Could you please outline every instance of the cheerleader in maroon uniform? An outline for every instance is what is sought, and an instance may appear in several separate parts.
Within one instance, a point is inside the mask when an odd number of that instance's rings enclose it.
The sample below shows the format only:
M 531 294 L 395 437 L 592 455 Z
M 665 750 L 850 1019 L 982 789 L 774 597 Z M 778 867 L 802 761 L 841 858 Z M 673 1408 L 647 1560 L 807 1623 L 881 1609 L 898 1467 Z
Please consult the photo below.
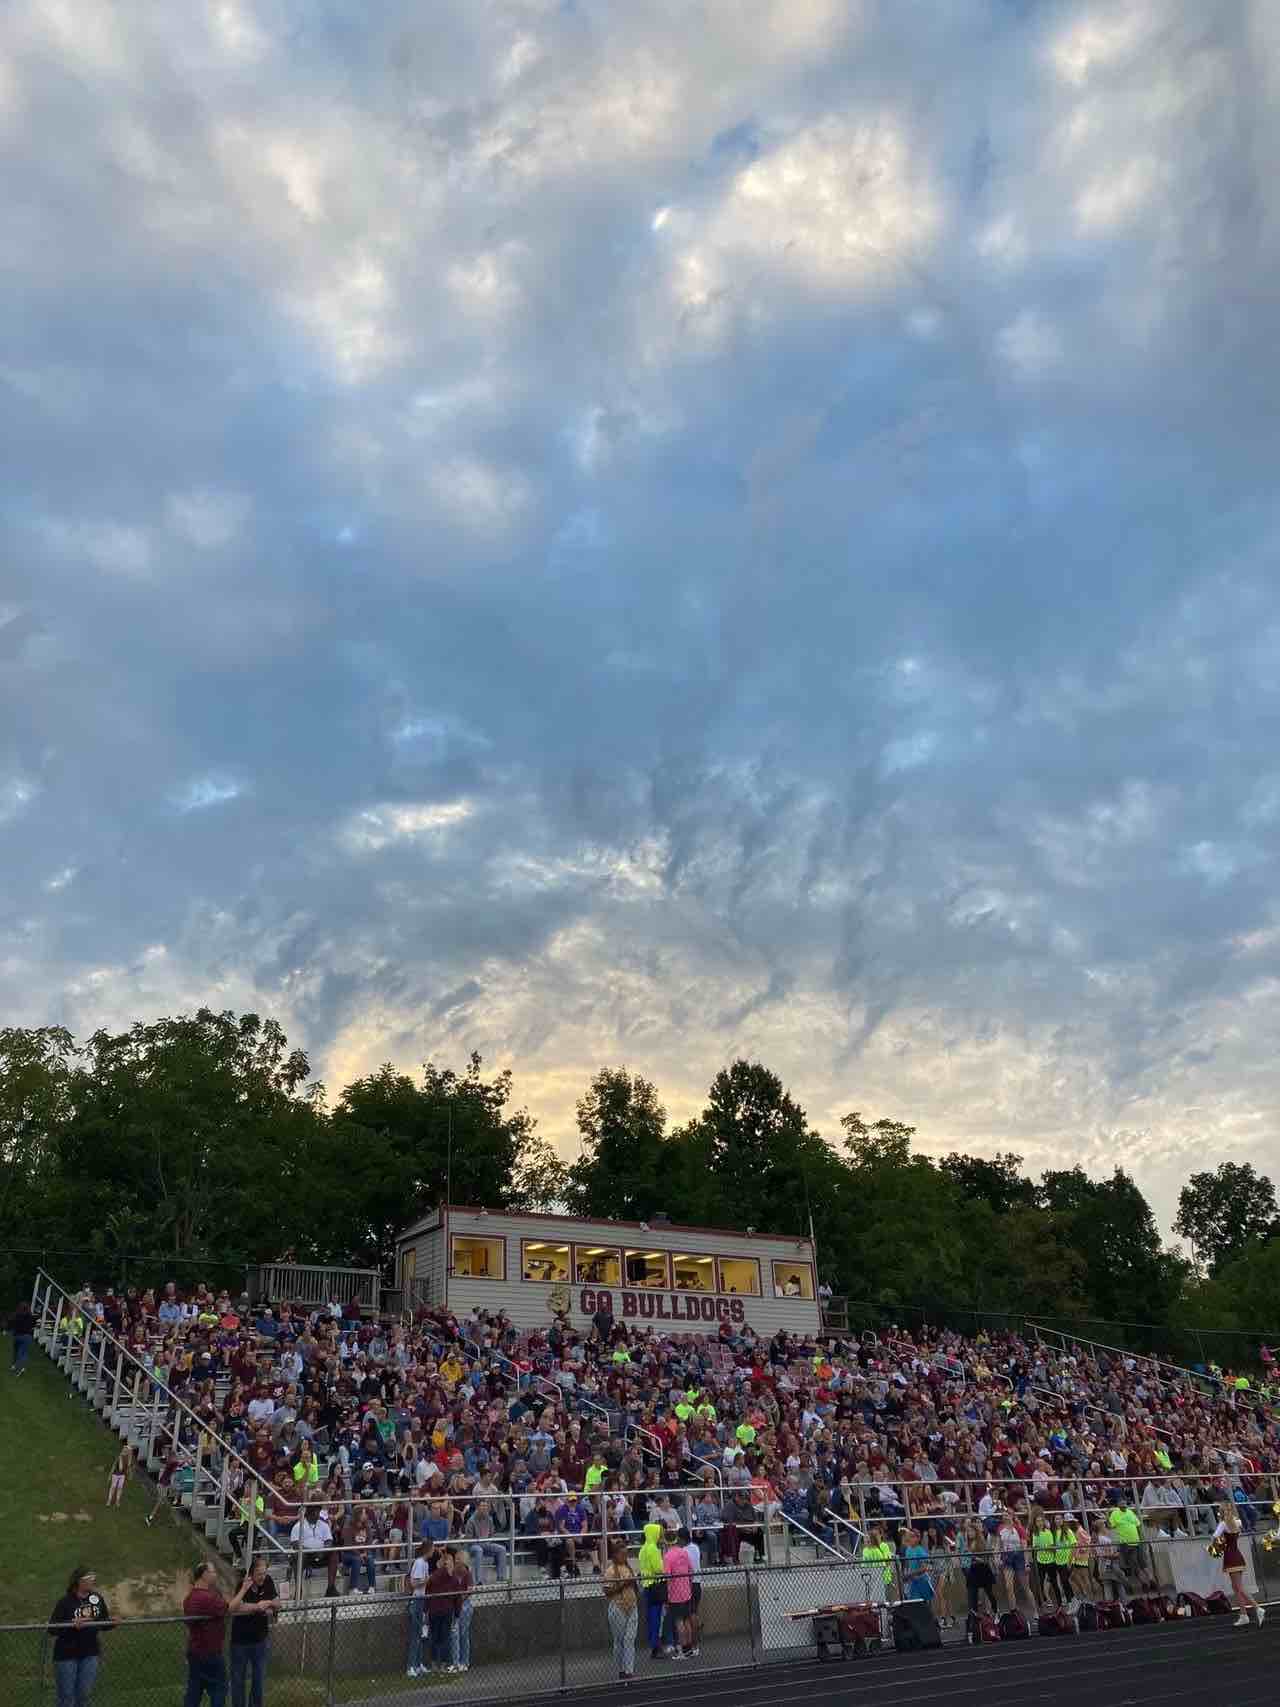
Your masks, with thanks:
M 1228 1577 L 1239 1614 L 1235 1621 L 1235 1627 L 1246 1627 L 1251 1623 L 1250 1613 L 1260 1629 L 1266 1613 L 1248 1594 L 1242 1585 L 1246 1566 L 1239 1542 L 1241 1524 L 1233 1502 L 1224 1502 L 1219 1505 L 1220 1520 L 1214 1533 L 1212 1548 L 1219 1553 L 1223 1569 Z

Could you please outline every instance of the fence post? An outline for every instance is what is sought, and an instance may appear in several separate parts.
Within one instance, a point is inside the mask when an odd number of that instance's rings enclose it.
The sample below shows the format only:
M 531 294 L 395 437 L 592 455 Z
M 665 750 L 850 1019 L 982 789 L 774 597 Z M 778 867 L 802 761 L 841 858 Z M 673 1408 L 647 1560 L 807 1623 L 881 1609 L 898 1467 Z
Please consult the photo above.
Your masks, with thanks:
M 79 1376 L 78 1384 L 83 1391 L 86 1378 L 86 1366 L 88 1357 L 92 1318 L 80 1311 L 82 1327 Z
M 565 1612 L 565 1579 L 562 1573 L 558 1579 L 559 1595 L 559 1638 L 560 1660 L 560 1692 L 567 1692 L 566 1617 Z
M 329 1629 L 326 1668 L 325 1690 L 327 1707 L 335 1707 L 336 1696 L 335 1691 L 336 1636 L 338 1624 L 338 1607 L 335 1601 L 329 1607 Z
M 123 1357 L 117 1352 L 112 1397 L 109 1413 L 109 1420 L 114 1428 L 116 1424 L 120 1402 L 120 1395 L 124 1365 Z
M 742 1571 L 746 1606 L 746 1612 L 751 1652 L 751 1662 L 754 1667 L 758 1663 L 755 1606 L 753 1602 L 753 1574 L 750 1569 L 743 1567 Z
M 508 1599 L 514 1598 L 514 1577 L 517 1527 L 516 1522 L 516 1497 L 509 1494 L 507 1498 L 509 1542 L 507 1567 L 508 1589 Z

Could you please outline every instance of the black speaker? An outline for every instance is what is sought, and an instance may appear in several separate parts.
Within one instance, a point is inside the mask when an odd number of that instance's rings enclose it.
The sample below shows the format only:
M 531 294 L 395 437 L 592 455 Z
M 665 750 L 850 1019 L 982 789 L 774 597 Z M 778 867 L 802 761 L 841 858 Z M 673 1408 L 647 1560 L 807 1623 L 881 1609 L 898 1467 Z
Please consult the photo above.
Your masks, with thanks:
M 940 1630 L 930 1604 L 923 1601 L 906 1601 L 895 1604 L 891 1609 L 892 1630 L 895 1649 L 900 1652 L 907 1652 L 938 1648 L 942 1646 Z

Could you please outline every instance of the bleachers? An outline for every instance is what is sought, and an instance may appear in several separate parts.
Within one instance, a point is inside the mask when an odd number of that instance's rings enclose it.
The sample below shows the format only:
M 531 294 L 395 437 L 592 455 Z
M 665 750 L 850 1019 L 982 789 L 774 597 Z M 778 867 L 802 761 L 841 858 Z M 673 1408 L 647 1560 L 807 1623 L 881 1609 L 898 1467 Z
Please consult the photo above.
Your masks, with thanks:
M 328 1596 L 331 1562 L 372 1557 L 376 1592 L 399 1588 L 417 1540 L 463 1547 L 497 1592 L 597 1567 L 603 1543 L 621 1533 L 634 1543 L 668 1483 L 671 1511 L 701 1539 L 708 1571 L 723 1542 L 733 1556 L 799 1563 L 857 1554 L 871 1522 L 914 1523 L 939 1551 L 954 1546 L 957 1522 L 993 1498 L 1023 1521 L 1034 1504 L 1089 1514 L 1123 1496 L 1140 1505 L 1150 1533 L 1193 1533 L 1217 1498 L 1233 1498 L 1248 1519 L 1275 1498 L 1280 1439 L 1267 1393 L 1244 1399 L 1226 1381 L 1043 1330 L 968 1338 L 938 1328 L 913 1334 L 828 1336 L 821 1343 L 761 1342 L 748 1330 L 667 1340 L 617 1324 L 608 1346 L 569 1331 L 519 1335 L 500 1318 L 457 1322 L 443 1312 L 398 1317 L 278 1300 L 260 1310 L 198 1292 L 192 1300 L 127 1298 L 72 1296 L 43 1274 L 35 1292 L 41 1344 L 221 1552 L 264 1550 L 299 1595 Z M 335 1536 L 311 1565 L 290 1533 L 306 1507 L 325 1514 Z M 295 1481 L 305 1444 L 316 1459 L 315 1483 Z

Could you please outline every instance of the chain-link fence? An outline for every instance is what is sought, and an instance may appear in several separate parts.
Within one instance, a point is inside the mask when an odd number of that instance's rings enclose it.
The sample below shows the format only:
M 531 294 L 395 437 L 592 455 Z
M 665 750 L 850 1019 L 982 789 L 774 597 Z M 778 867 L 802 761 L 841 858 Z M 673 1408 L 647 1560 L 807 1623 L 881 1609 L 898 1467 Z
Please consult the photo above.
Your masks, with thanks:
M 1060 1604 L 1074 1614 L 1084 1605 L 1118 1600 L 1135 1606 L 1149 1596 L 1167 1605 L 1232 1590 L 1219 1562 L 1199 1540 L 1136 1548 L 1132 1557 L 1049 1564 L 1028 1553 L 1019 1562 L 992 1551 L 884 1555 L 787 1567 L 750 1566 L 703 1569 L 698 1579 L 611 1579 L 595 1574 L 514 1585 L 484 1585 L 458 1597 L 355 1594 L 285 1607 L 263 1643 L 237 1641 L 234 1619 L 229 1642 L 214 1635 L 202 1670 L 230 1682 L 229 1707 L 249 1707 L 255 1675 L 262 1675 L 267 1707 L 334 1707 L 340 1703 L 430 1696 L 461 1701 L 523 1700 L 536 1695 L 610 1686 L 624 1676 L 651 1679 L 686 1671 L 742 1669 L 785 1660 L 832 1657 L 831 1641 L 843 1656 L 892 1650 L 906 1620 L 902 1602 L 925 1601 L 943 1646 L 969 1640 L 970 1614 L 1022 1612 L 1029 1635 L 1038 1634 L 1040 1614 Z M 92 1707 L 172 1707 L 187 1684 L 193 1624 L 177 1617 L 128 1620 L 101 1631 Z M 0 1676 L 5 1707 L 49 1707 L 74 1700 L 77 1660 L 63 1656 L 58 1631 L 31 1625 L 0 1627 Z M 1280 1599 L 1280 1554 L 1245 1538 L 1245 1591 L 1260 1602 Z

